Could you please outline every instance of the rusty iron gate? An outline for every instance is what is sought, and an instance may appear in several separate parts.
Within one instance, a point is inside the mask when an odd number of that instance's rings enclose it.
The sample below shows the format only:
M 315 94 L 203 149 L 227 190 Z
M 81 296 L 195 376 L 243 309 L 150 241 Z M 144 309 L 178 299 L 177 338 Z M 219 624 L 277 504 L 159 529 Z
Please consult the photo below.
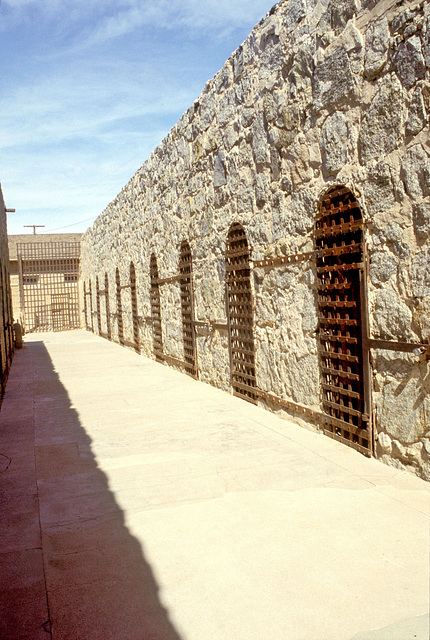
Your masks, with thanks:
M 107 273 L 105 273 L 104 284 L 104 288 L 100 288 L 99 278 L 96 275 L 96 312 L 97 316 L 98 332 L 101 337 L 111 340 L 110 308 L 109 301 L 109 285 Z M 105 325 L 106 331 L 103 331 L 103 317 L 101 303 L 101 297 L 103 296 L 105 300 Z M 87 312 L 85 306 L 85 318 Z
M 334 437 L 364 451 L 370 450 L 372 441 L 370 418 L 371 411 L 366 394 L 368 384 L 367 375 L 368 358 L 364 352 L 363 337 L 363 324 L 367 322 L 364 268 L 363 222 L 361 210 L 353 193 L 346 188 L 334 187 L 323 197 L 318 210 L 315 226 L 315 241 L 317 252 L 317 271 L 319 326 L 319 348 L 321 375 L 322 403 L 324 414 L 325 430 Z
M 0 267 L 1 307 L 3 331 L 0 340 L 1 383 L 0 397 L 2 397 L 12 360 L 14 349 L 14 341 L 12 325 L 13 316 L 12 313 L 11 294 L 9 274 L 5 266 L 0 262 Z
M 99 284 L 99 279 L 97 275 L 96 277 L 96 306 L 97 322 L 98 334 L 102 336 L 103 337 L 102 329 L 101 314 L 101 307 L 100 296 L 101 292 Z
M 106 336 L 108 340 L 111 340 L 111 326 L 110 311 L 109 288 L 109 284 L 108 275 L 106 271 L 105 276 L 104 289 L 103 293 L 105 297 L 105 303 L 106 325 Z
M 250 276 L 251 276 L 248 244 L 245 232 L 241 224 L 233 223 L 229 229 L 225 256 L 226 264 L 226 294 L 227 320 L 229 327 L 230 360 L 231 368 L 231 381 L 234 394 L 256 404 L 257 399 L 253 323 L 254 312 Z
M 161 315 L 161 306 L 159 284 L 159 277 L 157 261 L 155 254 L 152 254 L 150 260 L 150 299 L 153 334 L 153 349 L 157 361 L 163 362 L 164 358 L 163 349 L 162 326 Z
M 137 301 L 136 278 L 134 265 L 132 261 L 130 264 L 130 280 L 128 284 L 122 285 L 118 266 L 116 269 L 116 291 L 117 313 L 118 340 L 120 345 L 133 348 L 138 353 L 140 353 L 139 319 L 137 309 Z M 122 293 L 124 289 L 130 289 L 132 318 L 133 336 L 133 341 L 126 340 L 124 336 Z M 105 288 L 102 292 L 106 297 L 106 317 L 107 333 L 99 333 L 106 338 L 111 339 L 110 310 L 108 295 L 108 277 L 105 273 Z M 100 314 L 100 304 L 97 312 Z M 99 320 L 99 325 L 101 328 L 101 320 Z
M 116 271 L 116 294 L 117 318 L 118 340 L 120 345 L 124 345 L 124 339 L 123 318 L 122 303 L 121 290 L 121 286 L 119 269 L 117 266 Z
M 155 254 L 151 254 L 150 265 L 150 279 L 151 285 L 150 296 L 154 354 L 158 362 L 167 362 L 182 369 L 189 375 L 198 378 L 197 352 L 196 347 L 195 328 L 206 323 L 195 321 L 194 312 L 194 298 L 191 249 L 189 244 L 185 239 L 180 245 L 179 266 L 179 273 L 168 277 L 160 278 Z M 161 310 L 160 287 L 172 283 L 179 283 L 180 290 L 184 359 L 165 353 L 163 343 Z
M 80 328 L 78 287 L 80 254 L 80 242 L 35 242 L 33 243 L 21 243 L 17 245 L 21 303 L 24 315 L 26 332 L 59 331 Z
M 93 322 L 92 292 L 92 286 L 91 279 L 89 279 L 88 284 L 88 291 L 86 288 L 85 281 L 83 284 L 84 307 L 85 325 L 86 329 L 93 332 L 94 331 Z
M 136 352 L 140 353 L 140 339 L 139 326 L 138 311 L 137 298 L 136 277 L 134 264 L 132 261 L 130 264 L 130 284 L 131 304 L 132 314 L 133 336 L 133 346 Z
M 193 377 L 197 377 L 197 370 L 196 347 L 195 332 L 193 324 L 194 318 L 194 305 L 193 292 L 192 269 L 192 257 L 190 245 L 187 241 L 182 241 L 180 249 L 179 269 L 180 275 L 180 286 L 182 321 L 184 352 L 185 370 L 187 374 Z

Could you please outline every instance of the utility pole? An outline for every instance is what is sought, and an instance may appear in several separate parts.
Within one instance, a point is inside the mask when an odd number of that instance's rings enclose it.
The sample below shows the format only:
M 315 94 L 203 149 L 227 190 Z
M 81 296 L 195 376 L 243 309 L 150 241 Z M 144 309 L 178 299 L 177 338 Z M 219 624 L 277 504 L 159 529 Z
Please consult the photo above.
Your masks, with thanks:
M 45 227 L 45 225 L 24 225 L 24 227 L 28 227 L 33 228 L 33 234 L 36 235 L 36 228 L 43 227 Z

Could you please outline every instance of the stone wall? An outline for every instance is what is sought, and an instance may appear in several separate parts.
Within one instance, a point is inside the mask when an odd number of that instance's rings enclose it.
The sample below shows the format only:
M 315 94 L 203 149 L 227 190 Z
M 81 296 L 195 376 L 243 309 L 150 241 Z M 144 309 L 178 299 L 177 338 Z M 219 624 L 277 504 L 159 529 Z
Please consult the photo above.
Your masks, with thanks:
M 122 286 L 129 282 L 130 260 L 136 268 L 140 345 L 142 354 L 153 357 L 149 264 L 152 252 L 156 255 L 160 279 L 177 275 L 180 243 L 187 239 L 192 249 L 196 321 L 226 323 L 225 253 L 228 230 L 234 221 L 243 224 L 249 244 L 251 261 L 313 251 L 315 218 L 321 197 L 334 185 L 346 186 L 355 196 L 363 212 L 368 263 L 367 274 L 368 313 L 371 338 L 404 343 L 426 343 L 430 337 L 430 144 L 428 123 L 430 107 L 430 2 L 399 2 L 384 0 L 285 0 L 277 4 L 229 59 L 146 162 L 82 238 L 82 278 L 87 290 L 92 279 L 92 310 L 96 313 L 95 278 L 102 282 L 108 273 L 112 338 L 119 341 L 115 273 L 118 267 Z M 318 311 L 315 261 L 301 261 L 273 269 L 255 267 L 252 272 L 257 383 L 261 389 L 315 411 L 321 410 L 321 387 L 318 351 Z M 376 456 L 430 478 L 430 378 L 427 357 L 393 349 L 370 349 Z M 208 326 L 195 329 L 199 379 L 223 389 L 231 391 L 228 332 Z M 173 281 L 160 287 L 164 352 L 179 360 L 184 358 L 179 284 Z M 121 291 L 125 342 L 134 342 L 130 289 Z
M 5 204 L 0 184 L 0 367 L 1 371 L 0 390 L 0 402 L 3 395 L 11 364 L 14 350 L 13 316 L 12 313 L 12 300 L 10 280 L 9 256 L 7 230 L 7 217 Z

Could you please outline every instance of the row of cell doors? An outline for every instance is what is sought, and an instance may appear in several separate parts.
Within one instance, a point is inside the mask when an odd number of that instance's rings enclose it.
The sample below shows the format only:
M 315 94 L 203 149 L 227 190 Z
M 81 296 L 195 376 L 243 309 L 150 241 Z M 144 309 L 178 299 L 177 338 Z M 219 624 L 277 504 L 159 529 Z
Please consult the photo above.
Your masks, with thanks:
M 320 370 L 322 411 L 326 431 L 332 436 L 365 452 L 371 449 L 371 439 L 366 381 L 368 377 L 363 346 L 363 327 L 367 326 L 365 295 L 363 228 L 362 213 L 354 195 L 346 188 L 338 186 L 330 189 L 320 201 L 315 221 L 315 252 L 301 256 L 316 262 L 318 306 L 318 343 Z M 260 398 L 268 395 L 258 387 L 258 366 L 255 355 L 254 328 L 254 307 L 251 280 L 252 273 L 249 246 L 244 227 L 236 221 L 228 230 L 225 255 L 227 320 L 225 327 L 228 332 L 231 382 L 234 395 L 255 403 Z M 182 241 L 180 249 L 178 274 L 167 278 L 160 278 L 155 253 L 150 256 L 150 297 L 154 356 L 158 361 L 179 363 L 190 376 L 198 377 L 198 360 L 197 356 L 194 305 L 192 253 L 188 241 Z M 94 329 L 93 315 L 97 316 L 98 333 L 111 339 L 110 318 L 116 315 L 119 342 L 140 351 L 139 324 L 135 269 L 131 262 L 129 283 L 121 284 L 118 268 L 116 272 L 116 314 L 109 314 L 109 285 L 106 273 L 103 288 L 96 278 L 96 313 L 85 304 L 86 327 Z M 161 289 L 165 284 L 177 281 L 180 289 L 184 359 L 180 361 L 166 354 L 163 345 L 163 328 L 161 301 Z M 130 289 L 133 331 L 133 339 L 129 341 L 124 338 L 122 297 L 124 289 Z M 105 327 L 102 326 L 101 297 L 105 297 Z M 265 268 L 275 268 L 283 262 L 263 261 Z M 84 291 L 92 306 L 91 281 L 88 291 Z
M 112 340 L 112 322 L 116 320 L 118 337 L 118 341 L 121 345 L 132 347 L 140 354 L 140 342 L 139 319 L 137 301 L 136 279 L 134 263 L 130 262 L 129 282 L 121 285 L 120 273 L 118 267 L 115 274 L 116 294 L 116 312 L 111 314 L 111 304 L 109 296 L 109 278 L 106 272 L 102 283 L 97 275 L 95 282 L 95 310 L 93 306 L 93 287 L 91 278 L 88 282 L 88 286 L 83 282 L 85 328 L 97 333 L 107 339 Z M 129 290 L 133 332 L 132 340 L 126 339 L 124 330 L 123 296 L 127 294 L 125 290 Z

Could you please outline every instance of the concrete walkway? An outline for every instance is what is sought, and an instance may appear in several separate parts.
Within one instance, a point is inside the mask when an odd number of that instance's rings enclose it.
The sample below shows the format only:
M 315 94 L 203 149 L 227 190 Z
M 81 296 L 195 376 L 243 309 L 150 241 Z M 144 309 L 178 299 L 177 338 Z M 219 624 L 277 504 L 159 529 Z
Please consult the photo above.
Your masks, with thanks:
M 410 475 L 364 457 L 342 445 L 138 355 L 83 331 L 26 336 L 24 348 L 16 353 L 0 416 L 0 481 L 1 503 L 0 540 L 0 638 L 6 640 L 332 640 L 428 640 L 428 484 Z

